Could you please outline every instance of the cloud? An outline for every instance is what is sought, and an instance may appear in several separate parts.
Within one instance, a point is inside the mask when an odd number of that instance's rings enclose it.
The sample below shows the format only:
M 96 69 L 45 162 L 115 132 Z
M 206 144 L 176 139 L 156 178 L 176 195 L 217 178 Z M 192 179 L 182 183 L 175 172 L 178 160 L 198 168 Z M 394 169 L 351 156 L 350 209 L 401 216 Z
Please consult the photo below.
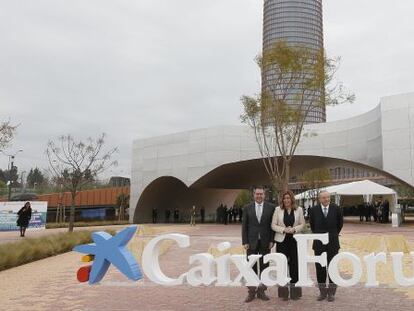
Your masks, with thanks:
M 217 0 L 205 1 L 183 0 L 120 1 L 98 0 L 90 1 L 74 0 L 0 1 L 0 48 L 2 55 L 0 62 L 0 117 L 21 124 L 11 150 L 24 149 L 15 162 L 23 170 L 29 170 L 32 166 L 47 167 L 44 155 L 47 141 L 69 132 L 77 137 L 98 136 L 102 131 L 108 134 L 107 147 L 119 146 L 119 167 L 106 174 L 129 175 L 132 139 L 223 124 L 238 124 L 241 111 L 240 95 L 257 93 L 260 88 L 260 75 L 253 58 L 261 51 L 262 19 L 262 1 L 246 0 Z M 410 76 L 414 63 L 412 56 L 414 45 L 411 39 L 414 30 L 409 13 L 413 11 L 414 4 L 384 1 L 361 0 L 356 7 L 346 1 L 324 1 L 325 45 L 330 55 L 342 57 L 342 66 L 337 75 L 357 96 L 356 104 L 329 109 L 329 120 L 347 117 L 372 109 L 378 103 L 381 96 L 410 91 Z M 1 167 L 7 167 L 7 157 L 1 157 Z

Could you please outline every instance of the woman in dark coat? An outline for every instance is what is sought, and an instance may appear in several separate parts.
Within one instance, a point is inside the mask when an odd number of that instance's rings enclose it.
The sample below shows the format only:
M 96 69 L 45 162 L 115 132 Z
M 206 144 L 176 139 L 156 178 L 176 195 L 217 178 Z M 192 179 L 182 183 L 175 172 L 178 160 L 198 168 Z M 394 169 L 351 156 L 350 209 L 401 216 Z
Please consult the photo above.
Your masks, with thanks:
M 26 202 L 24 206 L 19 210 L 17 214 L 18 214 L 17 224 L 20 228 L 20 236 L 23 237 L 25 236 L 25 232 L 31 218 L 32 211 L 31 207 L 30 202 Z

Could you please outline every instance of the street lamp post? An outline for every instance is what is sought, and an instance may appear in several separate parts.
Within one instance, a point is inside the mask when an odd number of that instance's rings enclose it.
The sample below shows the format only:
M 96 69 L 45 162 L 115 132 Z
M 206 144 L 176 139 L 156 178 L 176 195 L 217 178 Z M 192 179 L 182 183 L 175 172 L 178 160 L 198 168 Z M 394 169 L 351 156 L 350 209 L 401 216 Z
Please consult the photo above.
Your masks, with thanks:
M 9 202 L 11 199 L 12 180 L 12 172 L 14 169 L 14 161 L 15 157 L 19 152 L 23 152 L 23 150 L 21 149 L 19 150 L 13 154 L 6 154 L 9 158 L 9 164 L 10 162 L 8 178 L 9 179 L 8 200 Z
M 26 184 L 25 179 L 26 171 L 22 171 L 21 174 L 21 193 L 25 193 L 26 191 Z

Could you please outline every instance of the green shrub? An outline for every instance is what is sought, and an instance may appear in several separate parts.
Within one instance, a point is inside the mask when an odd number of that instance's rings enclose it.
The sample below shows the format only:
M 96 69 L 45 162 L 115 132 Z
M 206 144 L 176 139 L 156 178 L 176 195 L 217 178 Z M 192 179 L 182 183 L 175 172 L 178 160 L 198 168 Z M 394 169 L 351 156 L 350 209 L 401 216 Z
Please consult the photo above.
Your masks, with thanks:
M 92 242 L 91 235 L 92 231 L 77 231 L 73 232 L 59 233 L 43 237 L 21 240 L 23 241 L 0 244 L 0 271 L 49 257 L 71 251 L 76 245 L 84 244 Z M 116 234 L 114 230 L 104 230 L 112 235 Z
M 115 220 L 111 221 L 103 221 L 83 222 L 76 222 L 73 227 L 82 227 L 99 226 L 118 225 L 128 225 L 130 221 L 120 221 Z M 46 229 L 64 228 L 68 228 L 68 223 L 47 223 L 46 225 Z

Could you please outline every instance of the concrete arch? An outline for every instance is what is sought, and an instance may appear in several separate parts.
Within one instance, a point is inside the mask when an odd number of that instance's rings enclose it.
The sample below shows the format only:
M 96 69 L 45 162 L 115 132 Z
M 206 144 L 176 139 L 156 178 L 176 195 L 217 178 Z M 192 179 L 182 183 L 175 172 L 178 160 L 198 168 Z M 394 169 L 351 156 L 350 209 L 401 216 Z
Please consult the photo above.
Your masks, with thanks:
M 193 188 L 207 188 L 211 187 L 229 189 L 245 189 L 255 184 L 269 184 L 269 179 L 264 167 L 263 159 L 259 158 L 250 160 L 235 162 L 224 164 L 214 169 L 201 177 L 190 186 Z M 342 166 L 358 168 L 375 172 L 379 174 L 411 187 L 408 183 L 393 175 L 377 168 L 360 163 L 337 158 L 307 155 L 301 155 L 293 157 L 291 168 L 291 176 L 299 175 L 309 170 L 317 168 L 329 168 L 337 166 Z
M 142 193 L 135 209 L 134 218 L 134 223 L 147 222 L 152 221 L 152 209 L 155 208 L 158 210 L 159 218 L 169 207 L 169 201 L 178 197 L 184 194 L 188 191 L 188 187 L 179 179 L 171 176 L 163 176 L 156 179 L 149 184 Z M 174 209 L 174 206 L 170 208 Z

